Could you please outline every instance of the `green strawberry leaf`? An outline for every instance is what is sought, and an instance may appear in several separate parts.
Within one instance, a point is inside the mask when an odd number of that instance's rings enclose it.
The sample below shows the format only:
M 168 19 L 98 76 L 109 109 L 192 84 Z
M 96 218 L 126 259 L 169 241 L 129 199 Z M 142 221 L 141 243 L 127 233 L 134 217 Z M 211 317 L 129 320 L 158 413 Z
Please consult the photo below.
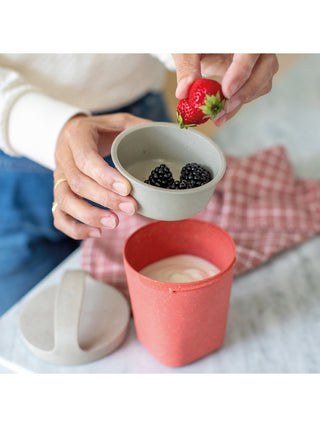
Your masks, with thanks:
M 202 111 L 205 116 L 205 118 L 214 118 L 222 109 L 224 105 L 225 101 L 226 100 L 221 100 L 220 96 L 220 92 L 217 92 L 216 96 L 214 95 L 206 95 L 205 104 L 199 107 Z
M 177 119 L 177 123 L 179 124 L 181 129 L 188 129 L 190 127 L 195 127 L 198 125 L 194 124 L 186 124 L 184 123 L 181 115 L 176 112 Z

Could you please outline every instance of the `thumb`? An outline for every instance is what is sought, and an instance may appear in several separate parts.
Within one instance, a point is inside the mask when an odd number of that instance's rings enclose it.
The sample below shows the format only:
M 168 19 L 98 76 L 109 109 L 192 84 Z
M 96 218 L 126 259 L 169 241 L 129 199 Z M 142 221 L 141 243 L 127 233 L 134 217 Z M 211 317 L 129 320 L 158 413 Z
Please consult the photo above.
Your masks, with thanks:
M 172 54 L 173 58 L 175 62 L 176 67 L 177 81 L 177 87 L 175 95 L 179 99 L 183 99 L 188 97 L 188 92 L 190 87 L 194 80 L 201 78 L 200 54 Z

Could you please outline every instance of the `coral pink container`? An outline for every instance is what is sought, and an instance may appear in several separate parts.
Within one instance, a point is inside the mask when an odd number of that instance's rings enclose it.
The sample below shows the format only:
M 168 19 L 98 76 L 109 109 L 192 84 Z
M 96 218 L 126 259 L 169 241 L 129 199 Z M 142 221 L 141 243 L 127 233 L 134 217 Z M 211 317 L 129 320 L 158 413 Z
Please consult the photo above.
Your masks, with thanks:
M 223 343 L 225 334 L 235 259 L 235 245 L 229 234 L 219 227 L 210 223 L 193 219 L 172 222 L 160 221 L 149 224 L 139 229 L 128 238 L 124 246 L 123 254 L 134 319 L 138 338 L 144 347 L 161 363 L 167 366 L 174 367 L 185 365 L 206 355 L 219 348 Z M 215 264 L 221 270 L 217 275 L 198 281 L 180 284 L 156 281 L 142 275 L 138 272 L 146 266 L 161 259 L 180 254 L 188 254 L 201 257 Z

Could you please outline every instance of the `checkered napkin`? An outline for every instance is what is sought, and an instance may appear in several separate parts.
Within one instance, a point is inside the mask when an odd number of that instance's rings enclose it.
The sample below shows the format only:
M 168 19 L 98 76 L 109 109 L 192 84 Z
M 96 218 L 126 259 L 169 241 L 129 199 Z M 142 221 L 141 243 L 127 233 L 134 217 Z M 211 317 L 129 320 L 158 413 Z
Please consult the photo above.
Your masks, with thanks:
M 235 275 L 248 271 L 265 262 L 276 253 L 310 238 L 320 232 L 320 181 L 308 179 L 296 179 L 285 149 L 280 145 L 259 152 L 248 157 L 239 159 L 227 156 L 227 169 L 225 175 L 218 185 L 207 207 L 194 217 L 199 219 L 217 224 L 231 235 L 236 245 L 236 254 Z M 132 217 L 119 214 L 121 224 L 114 230 L 104 230 L 101 239 L 88 239 L 81 244 L 81 267 L 96 279 L 113 285 L 129 299 L 122 257 L 123 245 L 127 237 L 140 227 L 153 221 L 138 215 Z

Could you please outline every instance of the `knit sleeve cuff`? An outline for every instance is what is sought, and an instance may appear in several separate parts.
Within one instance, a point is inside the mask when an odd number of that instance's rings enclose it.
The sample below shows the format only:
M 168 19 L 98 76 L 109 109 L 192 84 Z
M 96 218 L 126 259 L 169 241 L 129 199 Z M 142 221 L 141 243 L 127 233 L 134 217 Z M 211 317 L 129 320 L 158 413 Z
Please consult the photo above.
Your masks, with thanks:
M 50 169 L 55 169 L 55 156 L 54 156 L 57 139 L 63 127 L 68 120 L 78 114 L 90 115 L 90 112 L 56 100 L 44 94 L 36 92 L 28 92 L 19 97 L 13 105 L 10 112 L 8 124 L 8 138 L 11 150 L 16 155 L 25 156 Z

